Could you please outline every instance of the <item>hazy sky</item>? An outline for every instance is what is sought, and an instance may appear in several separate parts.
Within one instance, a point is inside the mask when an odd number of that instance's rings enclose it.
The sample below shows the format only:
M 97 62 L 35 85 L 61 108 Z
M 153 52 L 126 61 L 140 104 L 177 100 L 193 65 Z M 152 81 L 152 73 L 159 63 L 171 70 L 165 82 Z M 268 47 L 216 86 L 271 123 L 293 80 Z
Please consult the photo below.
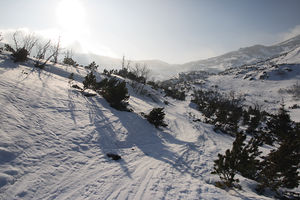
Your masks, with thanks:
M 8 29 L 16 29 L 23 28 L 51 37 L 61 35 L 64 45 L 71 45 L 79 51 L 90 52 L 113 57 L 120 57 L 124 55 L 130 59 L 159 59 L 172 63 L 181 63 L 216 56 L 239 48 L 257 44 L 269 45 L 283 40 L 296 34 L 300 34 L 300 0 L 0 0 L 0 31 L 4 32 Z

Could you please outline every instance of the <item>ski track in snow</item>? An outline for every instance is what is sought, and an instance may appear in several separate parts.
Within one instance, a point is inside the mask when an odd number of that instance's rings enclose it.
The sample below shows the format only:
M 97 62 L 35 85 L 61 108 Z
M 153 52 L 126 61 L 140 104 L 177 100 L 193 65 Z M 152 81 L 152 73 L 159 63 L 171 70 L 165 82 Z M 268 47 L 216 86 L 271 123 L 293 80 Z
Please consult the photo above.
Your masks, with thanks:
M 218 178 L 210 174 L 214 160 L 218 154 L 231 146 L 233 138 L 215 133 L 210 125 L 192 121 L 189 117 L 189 113 L 198 114 L 190 105 L 188 101 L 177 101 L 169 99 L 170 105 L 165 107 L 167 115 L 166 120 L 169 126 L 158 130 L 137 113 L 120 112 L 113 109 L 100 96 L 86 98 L 76 91 L 70 88 L 65 78 L 45 71 L 35 70 L 25 66 L 19 66 L 15 68 L 0 69 L 1 115 L 0 125 L 1 129 L 0 153 L 5 152 L 11 156 L 9 160 L 1 162 L 0 174 L 5 174 L 7 183 L 0 188 L 0 199 L 128 199 L 268 199 L 267 197 L 259 196 L 252 191 L 226 191 L 216 188 L 212 183 Z M 131 97 L 131 102 L 134 109 L 148 112 L 153 106 L 153 102 L 149 104 L 143 101 L 145 105 L 140 105 L 138 97 Z M 105 154 L 110 152 L 117 153 L 123 157 L 118 161 L 111 161 Z

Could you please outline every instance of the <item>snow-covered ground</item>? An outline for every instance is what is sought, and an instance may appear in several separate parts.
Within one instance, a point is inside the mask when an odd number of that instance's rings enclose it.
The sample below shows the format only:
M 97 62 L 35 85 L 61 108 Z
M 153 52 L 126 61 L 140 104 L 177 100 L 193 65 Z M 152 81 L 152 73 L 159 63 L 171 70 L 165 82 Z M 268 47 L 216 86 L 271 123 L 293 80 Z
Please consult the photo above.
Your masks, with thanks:
M 129 102 L 135 112 L 122 112 L 114 109 L 100 96 L 86 97 L 76 90 L 71 88 L 67 78 L 72 71 L 75 75 L 75 79 L 81 81 L 88 71 L 84 69 L 55 65 L 49 65 L 43 70 L 34 68 L 30 63 L 24 64 L 17 64 L 8 59 L 7 55 L 0 54 L 0 60 L 0 128 L 0 199 L 139 199 L 269 199 L 273 198 L 257 195 L 254 190 L 255 183 L 239 176 L 243 190 L 233 190 L 225 191 L 214 186 L 217 176 L 211 174 L 213 163 L 218 153 L 222 153 L 231 146 L 233 138 L 229 136 L 215 133 L 210 125 L 199 122 L 193 122 L 192 116 L 201 115 L 188 101 L 178 101 L 158 96 L 159 101 L 155 102 L 149 98 L 137 95 L 130 89 L 131 96 Z M 141 116 L 140 112 L 148 113 L 152 107 L 165 107 L 167 127 L 159 129 L 150 124 Z M 123 158 L 118 161 L 114 161 L 107 157 L 105 153 L 117 153 Z M 164 99 L 168 101 L 168 105 L 163 104 Z

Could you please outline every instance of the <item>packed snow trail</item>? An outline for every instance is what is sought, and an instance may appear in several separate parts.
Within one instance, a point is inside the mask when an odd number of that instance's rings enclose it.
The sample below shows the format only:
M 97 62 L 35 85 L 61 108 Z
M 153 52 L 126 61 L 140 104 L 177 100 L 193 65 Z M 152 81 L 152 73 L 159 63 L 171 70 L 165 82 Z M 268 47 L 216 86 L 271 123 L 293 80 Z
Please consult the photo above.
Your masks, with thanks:
M 167 128 L 157 129 L 146 121 L 138 112 L 121 112 L 110 107 L 104 99 L 100 96 L 86 98 L 77 91 L 69 86 L 65 75 L 55 74 L 25 66 L 19 66 L 7 60 L 2 60 L 0 71 L 1 113 L 0 124 L 1 128 L 0 155 L 0 199 L 125 199 L 267 199 L 269 198 L 256 195 L 250 186 L 241 191 L 224 191 L 214 186 L 214 182 L 218 178 L 210 174 L 217 153 L 222 152 L 231 145 L 233 138 L 219 134 L 214 133 L 211 126 L 198 122 L 193 122 L 190 116 L 200 114 L 186 101 L 169 100 L 171 105 L 165 106 Z M 146 99 L 132 96 L 130 102 L 134 110 L 148 112 L 154 106 L 163 106 Z M 105 153 L 116 153 L 122 156 L 121 161 L 113 161 L 107 157 Z

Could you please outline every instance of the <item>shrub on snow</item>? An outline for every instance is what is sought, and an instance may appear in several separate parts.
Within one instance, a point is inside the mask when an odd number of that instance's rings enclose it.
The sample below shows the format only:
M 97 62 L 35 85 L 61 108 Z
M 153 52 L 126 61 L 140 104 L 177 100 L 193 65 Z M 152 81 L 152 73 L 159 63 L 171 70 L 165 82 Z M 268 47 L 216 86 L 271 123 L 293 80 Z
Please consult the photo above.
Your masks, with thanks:
M 149 114 L 145 116 L 147 120 L 151 123 L 155 125 L 155 127 L 161 126 L 166 127 L 167 125 L 164 121 L 165 114 L 163 110 L 165 108 L 153 108 Z

